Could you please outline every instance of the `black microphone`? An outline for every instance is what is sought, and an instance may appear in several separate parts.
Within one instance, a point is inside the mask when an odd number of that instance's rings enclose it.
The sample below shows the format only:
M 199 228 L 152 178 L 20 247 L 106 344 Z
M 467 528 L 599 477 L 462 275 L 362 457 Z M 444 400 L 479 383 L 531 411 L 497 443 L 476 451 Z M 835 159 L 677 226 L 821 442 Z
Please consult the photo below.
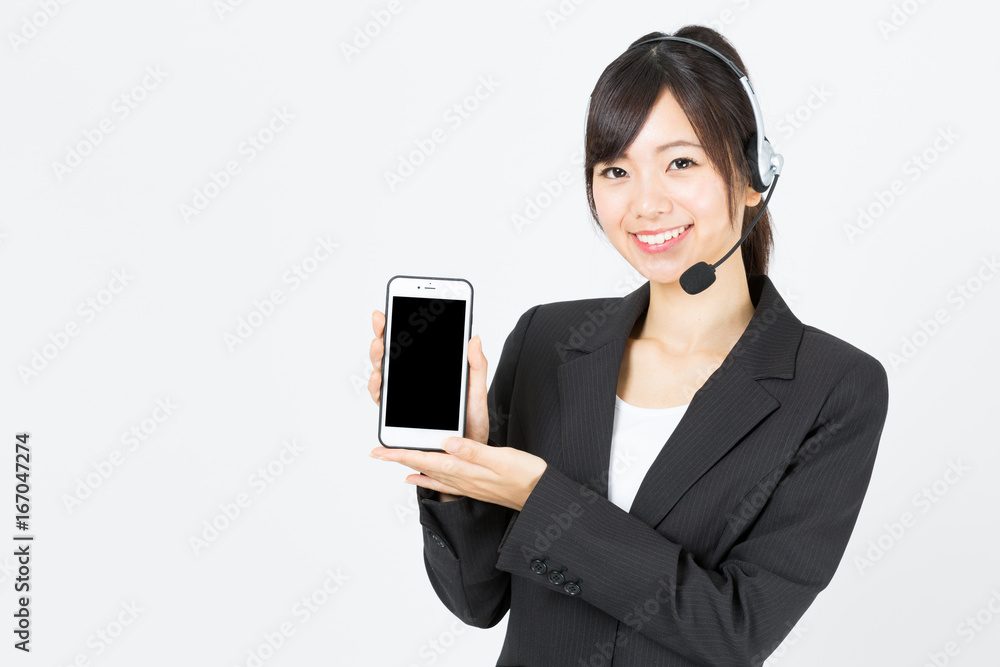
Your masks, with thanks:
M 693 295 L 702 292 L 714 283 L 716 278 L 715 269 L 731 255 L 745 240 L 766 209 L 780 174 L 774 174 L 773 181 L 760 211 L 737 244 L 721 259 L 712 266 L 702 261 L 692 266 L 681 275 L 679 282 L 686 293 Z

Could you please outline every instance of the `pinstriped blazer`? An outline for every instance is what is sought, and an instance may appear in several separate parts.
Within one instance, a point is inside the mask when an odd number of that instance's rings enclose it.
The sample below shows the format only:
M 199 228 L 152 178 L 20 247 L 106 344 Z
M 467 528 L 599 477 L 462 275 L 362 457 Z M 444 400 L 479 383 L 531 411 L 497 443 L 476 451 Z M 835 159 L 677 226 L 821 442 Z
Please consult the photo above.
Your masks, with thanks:
M 493 627 L 510 611 L 498 667 L 757 666 L 775 649 L 834 574 L 842 558 L 869 483 L 888 407 L 888 376 L 879 360 L 838 338 L 798 321 L 766 275 L 749 275 L 748 282 L 756 313 L 733 349 L 695 395 L 642 482 L 629 512 L 607 500 L 607 487 L 617 381 L 628 334 L 649 303 L 649 282 L 624 297 L 588 299 L 536 305 L 523 314 L 506 340 L 488 394 L 491 422 L 489 445 L 516 447 L 542 457 L 548 465 L 520 512 L 467 497 L 451 502 L 436 502 L 434 493 L 417 486 L 426 570 L 438 598 L 464 623 L 483 628 Z

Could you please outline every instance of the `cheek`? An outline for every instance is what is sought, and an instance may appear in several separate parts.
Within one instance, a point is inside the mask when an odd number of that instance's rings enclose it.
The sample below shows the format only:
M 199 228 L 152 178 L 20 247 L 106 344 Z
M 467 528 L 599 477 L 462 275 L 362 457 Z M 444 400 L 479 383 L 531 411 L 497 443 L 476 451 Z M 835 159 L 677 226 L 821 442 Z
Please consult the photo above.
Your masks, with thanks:
M 623 189 L 603 188 L 595 186 L 593 192 L 595 207 L 602 223 L 614 221 L 615 219 L 620 218 L 624 208 L 623 193 Z
M 684 206 L 692 213 L 698 217 L 705 218 L 713 218 L 721 214 L 727 218 L 725 192 L 720 181 L 704 179 L 687 183 L 683 195 Z

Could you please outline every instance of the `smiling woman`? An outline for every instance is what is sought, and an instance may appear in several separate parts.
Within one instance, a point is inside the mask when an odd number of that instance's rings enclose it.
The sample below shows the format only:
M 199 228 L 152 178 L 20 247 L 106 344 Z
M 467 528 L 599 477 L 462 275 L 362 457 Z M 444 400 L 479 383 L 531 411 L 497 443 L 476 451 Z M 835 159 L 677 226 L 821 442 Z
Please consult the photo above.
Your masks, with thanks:
M 756 133 L 755 118 L 749 99 L 727 64 L 699 47 L 682 42 L 662 41 L 649 44 L 646 48 L 629 48 L 606 68 L 592 93 L 586 129 L 585 179 L 588 202 L 596 224 L 603 229 L 595 195 L 608 190 L 605 180 L 623 174 L 624 170 L 607 172 L 610 167 L 621 167 L 619 161 L 639 161 L 643 167 L 654 170 L 663 163 L 674 167 L 676 172 L 699 167 L 712 172 L 713 177 L 702 177 L 696 184 L 703 188 L 722 188 L 728 223 L 741 222 L 734 239 L 738 240 L 758 212 L 760 197 L 748 184 L 752 180 L 751 168 L 744 156 L 746 142 Z M 766 209 L 741 247 L 746 272 L 766 274 L 773 239 L 770 216 Z M 692 26 L 677 31 L 674 36 L 694 39 L 715 48 L 744 73 L 748 74 L 736 50 L 719 34 L 707 28 Z M 686 183 L 674 174 L 672 181 L 665 181 L 664 194 L 669 194 L 669 183 L 679 188 Z M 635 44 L 660 37 L 663 33 L 651 33 L 636 40 Z M 638 155 L 630 156 L 628 149 L 635 141 Z M 718 200 L 718 192 L 708 193 Z M 681 193 L 693 193 L 691 187 Z
M 449 439 L 445 453 L 376 448 L 371 455 L 413 469 L 406 481 L 416 484 L 427 576 L 442 603 L 469 626 L 494 627 L 511 611 L 498 667 L 582 665 L 665 667 L 762 665 L 834 576 L 852 532 L 870 479 L 888 407 L 887 373 L 876 357 L 797 319 L 766 274 L 772 241 L 767 205 L 782 164 L 763 137 L 762 116 L 737 52 L 717 31 L 690 25 L 670 36 L 652 32 L 636 41 L 602 72 L 591 96 L 585 142 L 586 189 L 593 220 L 621 256 L 649 280 L 626 296 L 537 304 L 523 313 L 506 340 L 488 392 L 485 359 L 478 337 L 468 343 L 469 389 L 466 437 Z M 371 396 L 378 403 L 385 316 L 373 314 Z M 691 268 L 713 261 L 719 274 L 695 289 L 683 283 Z

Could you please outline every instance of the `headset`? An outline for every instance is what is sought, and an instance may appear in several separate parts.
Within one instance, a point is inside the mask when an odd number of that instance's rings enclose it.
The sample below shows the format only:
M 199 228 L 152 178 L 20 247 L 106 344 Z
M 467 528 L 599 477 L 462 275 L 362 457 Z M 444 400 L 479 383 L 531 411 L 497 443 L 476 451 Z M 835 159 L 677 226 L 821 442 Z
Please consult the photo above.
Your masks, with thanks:
M 646 40 L 633 44 L 630 49 L 645 44 L 662 41 L 678 41 L 698 47 L 713 54 L 725 63 L 739 78 L 741 84 L 749 99 L 753 111 L 756 129 L 744 147 L 744 154 L 749 165 L 751 185 L 756 192 L 768 191 L 761 209 L 738 243 L 719 261 L 711 265 L 704 262 L 699 262 L 686 270 L 680 277 L 680 283 L 685 292 L 692 294 L 698 294 L 715 282 L 715 269 L 733 253 L 745 240 L 766 209 L 783 167 L 783 156 L 775 152 L 765 135 L 762 113 L 756 96 L 747 76 L 727 58 L 714 48 L 692 39 L 673 36 L 664 36 Z

